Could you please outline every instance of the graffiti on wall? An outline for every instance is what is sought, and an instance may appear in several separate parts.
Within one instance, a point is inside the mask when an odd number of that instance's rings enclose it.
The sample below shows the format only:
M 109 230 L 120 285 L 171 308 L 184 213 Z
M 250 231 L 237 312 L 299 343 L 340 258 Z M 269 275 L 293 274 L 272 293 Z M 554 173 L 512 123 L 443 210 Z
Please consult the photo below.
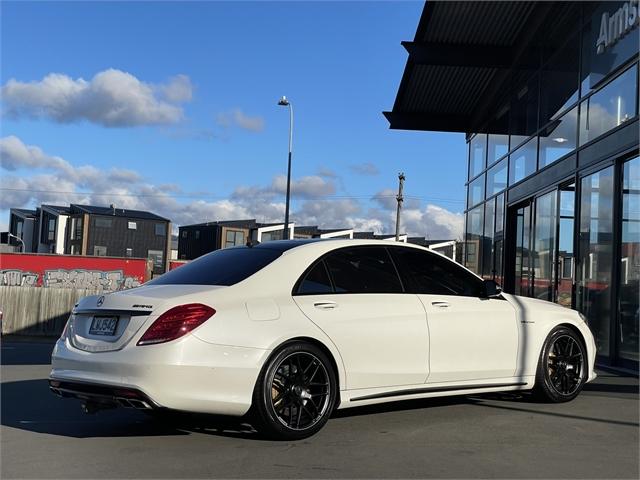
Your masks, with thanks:
M 100 291 L 116 291 L 135 287 L 142 284 L 136 276 L 126 276 L 122 270 L 103 271 L 99 270 L 71 269 L 57 269 L 53 270 L 44 270 L 41 286 L 47 288 L 61 288 L 94 289 Z M 38 286 L 38 274 L 14 269 L 11 270 L 0 270 L 0 285 L 13 286 Z
M 28 272 L 23 272 L 22 270 L 12 269 L 8 269 L 6 270 L 0 270 L 0 285 L 5 286 L 37 286 L 38 277 L 38 273 Z

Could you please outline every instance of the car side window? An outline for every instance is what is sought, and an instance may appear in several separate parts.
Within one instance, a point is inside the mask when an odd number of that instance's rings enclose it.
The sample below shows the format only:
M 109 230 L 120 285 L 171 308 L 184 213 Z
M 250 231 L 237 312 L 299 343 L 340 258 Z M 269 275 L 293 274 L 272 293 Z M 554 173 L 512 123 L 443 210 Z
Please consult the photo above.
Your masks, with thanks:
M 332 293 L 333 289 L 325 265 L 324 261 L 320 261 L 312 268 L 307 272 L 299 283 L 296 293 L 305 295 Z
M 408 289 L 413 293 L 421 294 L 452 295 L 481 297 L 484 291 L 483 282 L 465 269 L 446 259 L 436 254 L 410 248 L 392 248 L 391 252 L 394 260 Z
M 334 284 L 336 293 L 403 293 L 403 288 L 395 268 L 385 247 L 372 247 L 364 246 L 342 249 L 329 254 L 325 259 L 326 264 Z

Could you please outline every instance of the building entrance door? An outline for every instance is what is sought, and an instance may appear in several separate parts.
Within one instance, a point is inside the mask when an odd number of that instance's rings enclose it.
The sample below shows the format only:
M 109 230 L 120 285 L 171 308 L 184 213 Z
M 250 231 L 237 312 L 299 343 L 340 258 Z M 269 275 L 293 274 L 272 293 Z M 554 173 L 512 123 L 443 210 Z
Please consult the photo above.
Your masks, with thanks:
M 507 275 L 505 279 L 505 287 L 516 294 L 554 302 L 568 307 L 572 306 L 574 260 L 573 256 L 575 185 L 572 183 L 514 206 L 508 210 L 508 223 L 511 255 L 507 257 L 512 259 L 511 265 L 507 264 Z

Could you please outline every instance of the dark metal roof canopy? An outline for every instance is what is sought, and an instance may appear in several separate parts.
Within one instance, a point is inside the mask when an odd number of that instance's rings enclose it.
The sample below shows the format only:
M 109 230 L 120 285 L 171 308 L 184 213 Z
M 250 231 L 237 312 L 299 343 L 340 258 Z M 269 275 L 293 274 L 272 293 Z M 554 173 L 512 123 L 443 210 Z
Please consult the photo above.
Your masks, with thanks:
M 487 126 L 482 123 L 489 107 L 495 105 L 502 92 L 502 87 L 515 67 L 528 69 L 538 65 L 540 50 L 532 50 L 533 40 L 556 2 L 527 2 L 427 1 L 413 42 L 402 42 L 409 55 L 392 112 L 383 112 L 393 129 L 469 132 L 488 131 Z

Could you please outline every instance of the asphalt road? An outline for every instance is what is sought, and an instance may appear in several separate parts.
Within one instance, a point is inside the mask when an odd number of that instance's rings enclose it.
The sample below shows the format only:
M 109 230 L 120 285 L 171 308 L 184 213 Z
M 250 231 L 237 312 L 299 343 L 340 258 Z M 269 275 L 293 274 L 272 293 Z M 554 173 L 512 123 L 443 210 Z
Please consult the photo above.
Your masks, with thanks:
M 552 405 L 534 403 L 524 395 L 488 395 L 404 402 L 337 412 L 317 436 L 298 442 L 275 442 L 261 439 L 250 427 L 228 419 L 193 417 L 162 421 L 125 409 L 106 411 L 91 416 L 82 414 L 76 400 L 60 399 L 49 393 L 46 381 L 51 343 L 2 342 L 1 429 L 1 478 L 9 478 L 431 478 L 639 478 L 639 408 L 637 379 L 600 372 L 600 377 L 570 404 Z

